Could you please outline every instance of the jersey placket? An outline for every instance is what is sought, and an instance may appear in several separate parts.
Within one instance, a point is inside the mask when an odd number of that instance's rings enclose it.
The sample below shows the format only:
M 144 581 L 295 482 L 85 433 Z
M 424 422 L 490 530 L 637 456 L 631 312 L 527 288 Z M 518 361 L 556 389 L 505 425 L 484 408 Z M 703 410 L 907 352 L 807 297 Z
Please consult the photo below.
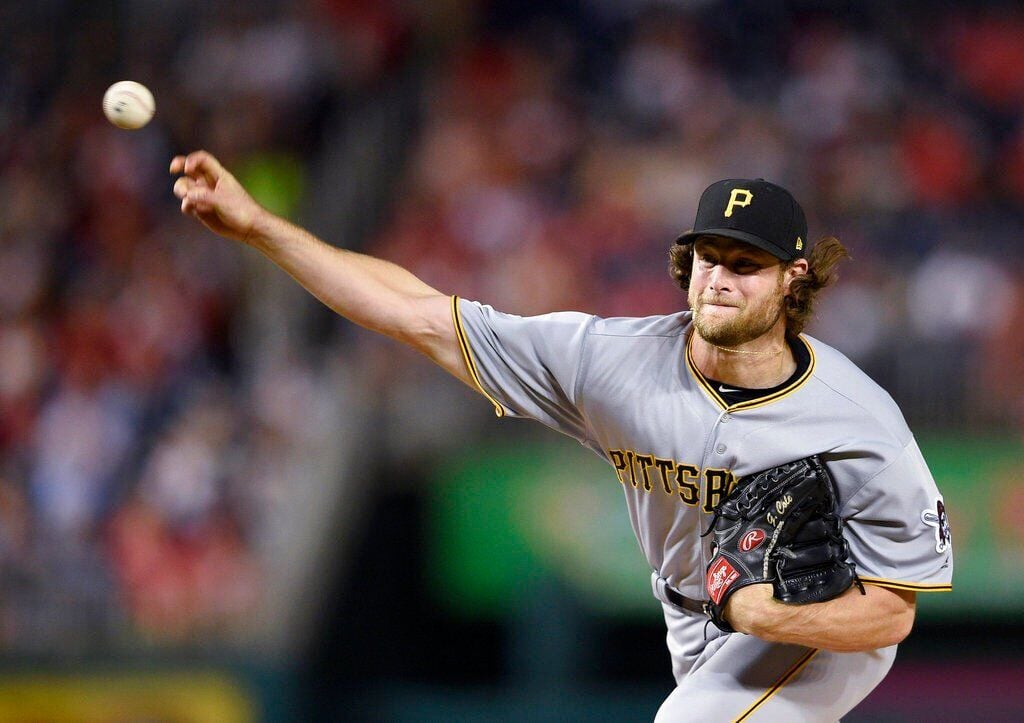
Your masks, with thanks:
M 722 459 L 728 451 L 728 446 L 721 438 L 721 428 L 733 419 L 728 407 L 720 411 L 709 432 L 702 457 L 700 467 L 703 472 L 703 481 L 698 499 L 698 527 L 702 534 L 699 540 L 701 555 L 701 566 L 699 571 L 702 580 L 709 561 L 710 538 L 703 534 L 706 530 L 704 521 L 712 514 L 705 511 L 710 501 L 710 489 L 709 478 L 706 473 L 707 469 L 732 468 L 722 464 Z

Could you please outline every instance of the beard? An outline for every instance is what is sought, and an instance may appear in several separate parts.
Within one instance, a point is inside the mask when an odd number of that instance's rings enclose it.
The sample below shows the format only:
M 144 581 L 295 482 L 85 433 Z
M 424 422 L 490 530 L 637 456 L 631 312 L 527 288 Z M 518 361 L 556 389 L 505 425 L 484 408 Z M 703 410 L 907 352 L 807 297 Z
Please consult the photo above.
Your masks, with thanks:
M 741 300 L 734 302 L 718 298 L 707 291 L 703 296 L 691 289 L 689 293 L 689 303 L 693 313 L 693 324 L 698 334 L 706 341 L 714 345 L 734 347 L 749 342 L 762 336 L 775 326 L 783 312 L 784 304 L 784 295 L 781 276 L 777 287 L 771 292 L 752 302 Z M 724 316 L 706 309 L 707 304 L 735 304 L 738 310 L 734 312 L 725 312 Z

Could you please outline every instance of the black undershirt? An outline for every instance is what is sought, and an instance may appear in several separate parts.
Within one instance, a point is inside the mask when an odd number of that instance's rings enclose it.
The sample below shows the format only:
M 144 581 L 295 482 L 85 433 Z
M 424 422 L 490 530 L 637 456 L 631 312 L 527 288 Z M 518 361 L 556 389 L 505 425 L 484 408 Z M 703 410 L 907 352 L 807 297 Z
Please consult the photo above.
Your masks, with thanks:
M 793 384 L 808 369 L 811 357 L 806 344 L 802 342 L 795 342 L 787 337 L 787 342 L 794 356 L 797 367 L 791 376 L 779 385 L 766 389 L 750 389 L 724 383 L 709 377 L 705 377 L 709 385 L 731 406 L 738 403 L 751 401 L 774 394 Z

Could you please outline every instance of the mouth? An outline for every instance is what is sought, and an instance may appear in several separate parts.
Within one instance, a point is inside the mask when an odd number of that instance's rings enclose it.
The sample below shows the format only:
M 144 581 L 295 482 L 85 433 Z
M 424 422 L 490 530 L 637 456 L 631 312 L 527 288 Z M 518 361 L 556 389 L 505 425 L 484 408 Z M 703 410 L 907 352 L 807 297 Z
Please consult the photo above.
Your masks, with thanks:
M 738 308 L 738 305 L 734 304 L 726 303 L 720 300 L 713 301 L 709 300 L 702 300 L 700 306 L 703 307 L 728 308 Z

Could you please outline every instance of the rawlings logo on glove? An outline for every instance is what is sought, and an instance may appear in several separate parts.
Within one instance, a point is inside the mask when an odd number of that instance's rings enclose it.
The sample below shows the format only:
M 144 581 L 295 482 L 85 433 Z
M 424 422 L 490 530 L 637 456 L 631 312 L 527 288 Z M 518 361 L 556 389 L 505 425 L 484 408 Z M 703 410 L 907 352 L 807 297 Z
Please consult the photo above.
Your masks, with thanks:
M 752 551 L 762 544 L 767 539 L 767 535 L 763 530 L 755 528 L 744 535 L 741 539 L 739 545 L 740 552 L 748 552 Z
M 707 579 L 707 588 L 709 596 L 716 604 L 718 604 L 734 582 L 740 577 L 740 573 L 734 569 L 725 558 L 719 558 L 708 568 Z

